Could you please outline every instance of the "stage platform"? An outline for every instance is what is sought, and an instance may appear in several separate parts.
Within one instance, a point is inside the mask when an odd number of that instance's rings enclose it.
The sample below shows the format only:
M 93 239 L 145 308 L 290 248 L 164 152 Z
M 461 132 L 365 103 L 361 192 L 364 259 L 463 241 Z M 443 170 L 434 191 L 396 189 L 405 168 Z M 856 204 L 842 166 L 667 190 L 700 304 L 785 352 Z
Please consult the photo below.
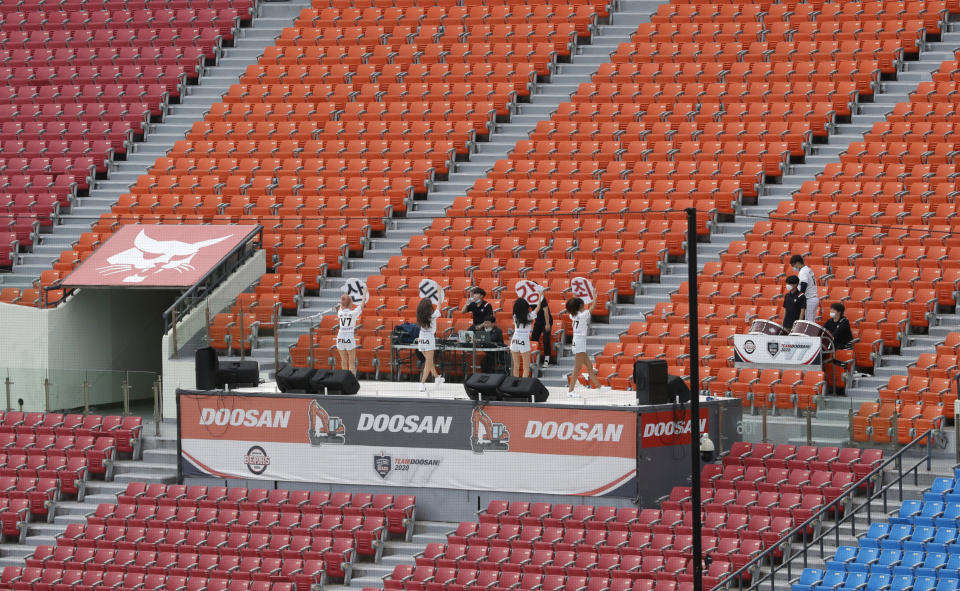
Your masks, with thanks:
M 419 391 L 417 383 L 405 382 L 360 381 L 360 392 L 355 396 L 382 398 L 418 398 L 441 401 L 458 400 L 465 401 L 469 400 L 461 383 L 426 384 L 426 392 Z M 541 404 L 549 406 L 628 407 L 636 406 L 636 393 L 632 391 L 612 390 L 603 391 L 591 389 L 578 385 L 574 392 L 574 397 L 569 396 L 565 387 L 547 387 L 550 394 L 548 400 Z M 281 393 L 275 382 L 267 382 L 256 388 L 237 388 L 234 392 L 251 393 Z M 701 397 L 701 401 L 721 400 L 717 397 Z

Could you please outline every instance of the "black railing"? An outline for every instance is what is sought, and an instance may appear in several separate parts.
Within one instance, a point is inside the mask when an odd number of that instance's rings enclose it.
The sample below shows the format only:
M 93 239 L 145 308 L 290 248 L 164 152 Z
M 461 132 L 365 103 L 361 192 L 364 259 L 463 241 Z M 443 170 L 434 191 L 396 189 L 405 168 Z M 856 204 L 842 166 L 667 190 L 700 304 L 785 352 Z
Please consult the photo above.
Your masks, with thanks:
M 173 325 L 208 297 L 214 289 L 256 253 L 261 248 L 263 229 L 262 225 L 257 225 L 255 229 L 225 255 L 222 260 L 205 274 L 189 289 L 185 292 L 163 313 L 164 325 L 164 333 L 169 332 Z
M 931 470 L 932 443 L 934 434 L 932 430 L 921 435 L 899 450 L 801 524 L 796 526 L 777 543 L 765 549 L 744 566 L 720 579 L 713 590 L 736 586 L 741 590 L 758 589 L 769 580 L 770 591 L 775 589 L 776 574 L 785 569 L 788 580 L 793 578 L 794 562 L 802 559 L 802 568 L 806 568 L 811 549 L 818 550 L 820 561 L 825 559 L 824 540 L 831 534 L 834 538 L 834 546 L 839 547 L 841 527 L 849 521 L 851 536 L 856 534 L 857 518 L 859 513 L 865 512 L 865 523 L 869 525 L 874 519 L 873 500 L 882 498 L 882 511 L 877 517 L 886 517 L 888 509 L 888 491 L 896 485 L 899 501 L 903 501 L 903 479 L 912 473 L 915 485 L 919 484 L 918 469 L 925 462 L 927 471 Z M 907 452 L 922 446 L 926 447 L 923 454 L 914 464 L 904 467 L 904 458 Z M 881 476 L 890 465 L 895 464 L 896 476 L 888 483 L 883 483 Z M 854 494 L 862 488 L 866 488 L 868 494 L 861 504 L 854 506 Z M 774 553 L 778 548 L 783 550 L 784 558 L 778 565 L 774 559 Z M 823 526 L 825 519 L 832 514 L 836 515 L 836 520 L 828 527 Z M 770 563 L 769 571 L 761 573 L 760 566 L 765 562 Z M 800 537 L 803 543 L 795 549 L 791 541 Z M 745 584 L 744 575 L 751 573 L 750 582 Z M 808 530 L 814 532 L 812 537 L 808 537 Z

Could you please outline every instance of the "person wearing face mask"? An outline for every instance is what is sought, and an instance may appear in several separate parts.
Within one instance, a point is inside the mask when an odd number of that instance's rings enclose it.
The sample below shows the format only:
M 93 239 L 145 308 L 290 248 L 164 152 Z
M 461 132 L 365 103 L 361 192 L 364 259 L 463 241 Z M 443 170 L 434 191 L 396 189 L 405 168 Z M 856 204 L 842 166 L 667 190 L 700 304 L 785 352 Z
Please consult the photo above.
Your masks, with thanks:
M 495 318 L 492 305 L 484 300 L 486 293 L 482 288 L 476 287 L 472 289 L 469 302 L 463 307 L 462 314 L 471 313 L 473 318 L 473 324 L 470 330 L 479 330 L 486 328 L 485 324 L 493 325 Z
M 788 331 L 792 329 L 794 323 L 803 317 L 807 306 L 806 300 L 803 292 L 799 290 L 799 286 L 800 282 L 798 276 L 792 275 L 786 278 L 787 292 L 783 300 L 784 314 L 782 326 Z
M 850 349 L 853 337 L 849 321 L 844 315 L 845 309 L 842 303 L 833 303 L 830 307 L 830 318 L 823 327 L 830 332 L 834 340 L 835 350 Z
M 790 259 L 790 266 L 797 272 L 797 276 L 799 280 L 799 291 L 805 296 L 806 302 L 806 306 L 804 320 L 816 323 L 819 309 L 819 299 L 815 276 L 811 268 L 806 266 L 801 255 L 793 255 Z

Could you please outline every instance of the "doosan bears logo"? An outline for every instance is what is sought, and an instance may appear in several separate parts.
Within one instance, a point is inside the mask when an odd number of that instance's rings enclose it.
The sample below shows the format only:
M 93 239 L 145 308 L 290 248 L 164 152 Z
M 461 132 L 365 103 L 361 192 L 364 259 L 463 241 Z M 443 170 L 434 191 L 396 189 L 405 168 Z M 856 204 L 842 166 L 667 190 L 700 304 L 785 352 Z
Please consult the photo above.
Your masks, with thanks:
M 261 446 L 255 445 L 249 449 L 243 459 L 243 462 L 253 475 L 261 475 L 266 471 L 270 464 L 270 458 Z
M 212 246 L 230 238 L 230 235 L 193 243 L 189 243 L 176 240 L 156 240 L 148 237 L 145 230 L 141 230 L 134 240 L 132 247 L 107 258 L 108 265 L 97 268 L 104 276 L 123 274 L 122 283 L 142 283 L 148 275 L 171 271 L 181 273 L 188 271 L 195 271 L 196 267 L 191 264 L 192 259 L 203 249 Z

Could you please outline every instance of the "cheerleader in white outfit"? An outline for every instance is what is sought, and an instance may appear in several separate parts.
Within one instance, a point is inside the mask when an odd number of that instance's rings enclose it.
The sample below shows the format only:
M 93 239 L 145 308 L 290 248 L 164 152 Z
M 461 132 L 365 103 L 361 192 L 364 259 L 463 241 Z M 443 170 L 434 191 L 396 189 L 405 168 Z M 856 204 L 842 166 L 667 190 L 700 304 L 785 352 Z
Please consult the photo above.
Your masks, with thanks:
M 355 374 L 357 370 L 357 356 L 356 352 L 357 346 L 355 332 L 362 310 L 361 306 L 355 306 L 349 295 L 343 294 L 337 312 L 339 323 L 336 345 L 341 361 L 341 367 Z
M 573 330 L 572 342 L 574 355 L 574 367 L 568 381 L 568 392 L 572 397 L 574 388 L 582 369 L 586 368 L 590 381 L 594 388 L 600 388 L 600 384 L 586 349 L 586 341 L 590 326 L 592 305 L 588 309 L 584 304 L 583 300 L 574 296 L 567 301 L 565 307 L 572 320 Z
M 530 367 L 531 355 L 531 332 L 542 302 L 542 297 L 532 312 L 529 304 L 524 298 L 518 298 L 513 306 L 514 330 L 510 345 L 512 360 L 512 374 L 516 377 L 530 377 L 531 373 Z
M 444 380 L 435 367 L 434 358 L 436 347 L 435 336 L 437 319 L 440 315 L 440 311 L 435 307 L 430 299 L 424 298 L 419 303 L 416 310 L 416 321 L 420 329 L 419 336 L 416 340 L 417 349 L 425 357 L 419 387 L 420 392 L 426 392 L 425 383 L 431 373 L 435 377 L 435 384 L 441 384 Z

